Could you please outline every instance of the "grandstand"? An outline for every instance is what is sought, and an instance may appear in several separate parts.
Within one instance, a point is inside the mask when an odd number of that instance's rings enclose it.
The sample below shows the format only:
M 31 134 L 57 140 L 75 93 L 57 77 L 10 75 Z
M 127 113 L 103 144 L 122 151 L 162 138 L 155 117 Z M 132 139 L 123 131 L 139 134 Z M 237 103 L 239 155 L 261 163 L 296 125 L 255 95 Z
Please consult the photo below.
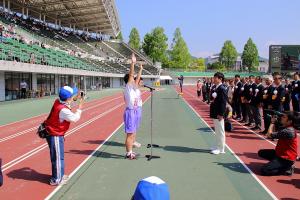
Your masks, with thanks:
M 22 0 L 11 1 L 9 0 L 0 2 L 0 31 L 1 35 L 0 48 L 0 101 L 20 99 L 20 82 L 25 81 L 28 85 L 28 92 L 27 97 L 38 97 L 46 95 L 56 94 L 61 86 L 67 84 L 76 85 L 81 89 L 87 90 L 104 88 L 109 87 L 119 87 L 123 85 L 122 77 L 128 72 L 129 68 L 128 60 L 133 52 L 137 55 L 137 59 L 145 63 L 143 75 L 148 84 L 159 76 L 159 69 L 155 67 L 152 61 L 143 54 L 132 49 L 126 44 L 121 41 L 113 39 L 120 33 L 120 24 L 118 15 L 114 0 L 99 1 L 93 0 L 68 0 L 64 1 L 50 0 L 20 1 Z

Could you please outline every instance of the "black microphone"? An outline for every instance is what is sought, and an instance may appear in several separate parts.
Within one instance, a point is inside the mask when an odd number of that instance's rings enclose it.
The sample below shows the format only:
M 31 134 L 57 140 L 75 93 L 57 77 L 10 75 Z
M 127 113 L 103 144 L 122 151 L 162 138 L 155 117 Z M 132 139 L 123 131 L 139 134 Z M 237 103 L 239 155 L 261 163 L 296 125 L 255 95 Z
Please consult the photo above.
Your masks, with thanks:
M 143 86 L 151 90 L 155 90 L 155 88 L 147 85 L 145 85 Z

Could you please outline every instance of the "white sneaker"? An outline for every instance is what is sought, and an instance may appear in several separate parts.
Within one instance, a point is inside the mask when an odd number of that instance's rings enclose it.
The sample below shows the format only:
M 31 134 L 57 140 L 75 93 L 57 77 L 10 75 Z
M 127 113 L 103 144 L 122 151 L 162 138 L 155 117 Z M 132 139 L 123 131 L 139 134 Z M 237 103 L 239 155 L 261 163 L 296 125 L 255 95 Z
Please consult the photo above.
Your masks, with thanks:
M 223 151 L 220 151 L 221 154 L 225 154 L 227 152 Z
M 212 150 L 211 153 L 211 154 L 215 154 L 216 155 L 220 154 L 220 150 L 218 149 L 214 149 L 216 150 Z
M 141 146 L 141 144 L 135 141 L 133 145 L 133 147 L 138 148 L 142 147 Z

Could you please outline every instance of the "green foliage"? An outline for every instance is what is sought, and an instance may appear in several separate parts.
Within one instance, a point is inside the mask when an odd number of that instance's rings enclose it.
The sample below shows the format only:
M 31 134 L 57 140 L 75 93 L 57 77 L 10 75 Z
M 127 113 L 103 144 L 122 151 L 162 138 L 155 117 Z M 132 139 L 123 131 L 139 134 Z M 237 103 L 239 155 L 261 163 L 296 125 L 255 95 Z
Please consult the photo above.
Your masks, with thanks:
M 122 41 L 123 41 L 123 37 L 122 32 L 119 32 L 119 33 L 116 39 L 118 39 Z
M 168 60 L 166 52 L 168 47 L 167 40 L 168 42 L 168 39 L 164 32 L 164 29 L 161 27 L 157 27 L 150 32 L 152 33 L 147 33 L 144 38 L 144 40 L 142 46 L 143 52 L 151 58 L 152 58 L 154 62 L 158 61 L 163 63 L 163 67 L 167 62 L 168 64 Z
M 237 59 L 238 55 L 236 48 L 234 46 L 230 40 L 226 40 L 228 41 L 225 41 L 224 46 L 223 46 L 220 54 L 220 58 L 219 60 L 225 67 L 230 69 L 231 68 L 233 67 Z
M 205 59 L 201 58 L 197 58 L 199 59 L 193 59 L 192 61 L 192 65 L 191 63 L 190 69 L 194 69 L 198 71 L 205 71 Z
M 178 27 L 175 31 L 174 36 L 171 47 L 170 56 L 171 63 L 172 67 L 177 68 L 187 68 L 191 63 L 191 54 L 190 56 L 189 50 L 182 36 L 181 32 L 179 28 Z
M 226 71 L 226 69 L 225 65 L 220 62 L 216 62 L 212 64 L 211 63 L 210 67 L 212 70 L 221 71 Z
M 253 42 L 251 38 L 250 37 L 244 47 L 244 50 L 242 56 L 242 60 L 243 66 L 246 66 L 248 68 L 249 72 L 253 71 L 257 71 L 257 67 L 259 64 L 259 58 L 258 51 L 256 46 Z
M 140 50 L 141 46 L 140 45 L 140 36 L 138 30 L 136 28 L 132 28 L 132 29 L 129 36 L 129 46 L 134 49 L 139 50 Z

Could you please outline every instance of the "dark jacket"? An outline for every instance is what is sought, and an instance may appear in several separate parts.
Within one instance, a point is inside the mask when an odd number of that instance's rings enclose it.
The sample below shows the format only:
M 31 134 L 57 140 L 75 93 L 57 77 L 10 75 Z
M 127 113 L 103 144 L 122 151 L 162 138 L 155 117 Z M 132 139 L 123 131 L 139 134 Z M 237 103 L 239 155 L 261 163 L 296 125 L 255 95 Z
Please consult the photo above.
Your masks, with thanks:
M 253 96 L 251 101 L 251 105 L 256 106 L 258 106 L 261 102 L 262 104 L 264 91 L 264 86 L 261 84 L 258 85 L 256 85 L 255 89 L 253 91 Z
M 225 117 L 226 106 L 227 98 L 226 90 L 223 84 L 218 87 L 213 89 L 211 93 L 213 94 L 215 91 L 217 95 L 216 98 L 214 98 L 210 105 L 210 117 L 214 119 L 215 119 L 219 118 L 217 116 L 219 115 Z
M 233 96 L 233 101 L 236 102 L 240 102 L 241 101 L 240 96 L 241 98 L 241 89 L 243 85 L 241 81 L 240 81 L 236 84 Z
M 274 88 L 273 93 L 271 99 L 272 97 L 271 106 L 272 104 L 272 109 L 276 111 L 282 112 L 282 105 L 284 101 L 285 97 L 285 88 L 281 85 L 279 86 Z M 274 94 L 275 91 L 277 91 L 277 95 Z

